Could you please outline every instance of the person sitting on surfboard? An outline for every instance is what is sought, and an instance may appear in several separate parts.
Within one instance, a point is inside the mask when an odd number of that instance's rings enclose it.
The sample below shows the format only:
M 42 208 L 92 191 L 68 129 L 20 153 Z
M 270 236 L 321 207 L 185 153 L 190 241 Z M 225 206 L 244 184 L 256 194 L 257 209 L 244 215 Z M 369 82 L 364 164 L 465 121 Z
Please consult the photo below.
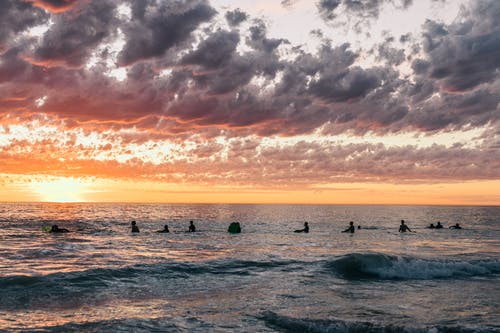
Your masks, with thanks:
M 169 233 L 169 230 L 168 225 L 164 225 L 164 229 L 156 231 L 158 233 Z
M 303 233 L 301 232 L 308 233 L 309 231 L 309 227 L 308 222 L 304 222 L 304 228 L 299 230 L 295 230 L 294 232 L 297 233 Z
M 443 228 L 443 224 L 442 226 L 441 222 L 438 221 L 436 227 L 434 228 L 438 229 L 442 229 Z
M 348 232 L 353 233 L 355 232 L 355 228 L 353 224 L 353 221 L 350 221 L 349 223 L 349 227 L 343 231 L 341 231 L 345 233 Z
M 190 223 L 189 227 L 188 232 L 195 232 L 196 230 L 196 228 L 193 222 L 194 221 L 190 221 Z
M 52 225 L 52 226 L 49 232 L 52 233 L 62 233 L 69 232 L 69 230 L 64 228 L 60 228 L 56 225 Z
M 403 220 L 401 220 L 401 223 L 399 228 L 399 232 L 405 232 L 407 231 L 412 232 L 410 228 L 406 225 L 405 226 L 405 221 Z
M 131 232 L 134 233 L 139 233 L 140 231 L 137 225 L 136 226 L 136 221 L 132 221 L 131 224 Z

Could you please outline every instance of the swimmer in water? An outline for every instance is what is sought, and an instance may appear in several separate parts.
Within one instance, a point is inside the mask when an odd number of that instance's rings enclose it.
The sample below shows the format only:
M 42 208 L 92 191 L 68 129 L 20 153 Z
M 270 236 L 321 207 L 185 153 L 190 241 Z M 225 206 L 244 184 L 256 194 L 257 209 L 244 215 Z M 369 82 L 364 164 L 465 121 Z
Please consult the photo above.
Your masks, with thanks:
M 349 227 L 343 231 L 341 232 L 347 233 L 345 232 L 353 233 L 355 232 L 355 228 L 352 221 L 349 222 Z
M 456 223 L 454 226 L 450 226 L 449 229 L 462 229 L 462 227 L 458 224 L 460 223 Z
M 169 233 L 169 229 L 168 225 L 164 225 L 164 229 L 156 231 L 158 233 Z
M 49 232 L 52 233 L 64 233 L 69 232 L 69 230 L 64 228 L 60 228 L 56 225 L 52 225 L 52 226 Z
M 293 231 L 296 233 L 308 233 L 309 231 L 309 227 L 308 222 L 304 222 L 304 228 L 302 229 L 297 230 Z
M 443 224 L 442 226 L 441 222 L 438 221 L 436 227 L 434 228 L 438 229 L 442 229 L 443 228 Z
M 136 226 L 136 221 L 132 221 L 131 224 L 131 232 L 134 233 L 139 233 L 140 231 L 137 225 Z
M 407 232 L 405 231 L 413 232 L 406 224 L 405 226 L 405 221 L 403 220 L 401 220 L 401 223 L 399 228 L 399 232 Z

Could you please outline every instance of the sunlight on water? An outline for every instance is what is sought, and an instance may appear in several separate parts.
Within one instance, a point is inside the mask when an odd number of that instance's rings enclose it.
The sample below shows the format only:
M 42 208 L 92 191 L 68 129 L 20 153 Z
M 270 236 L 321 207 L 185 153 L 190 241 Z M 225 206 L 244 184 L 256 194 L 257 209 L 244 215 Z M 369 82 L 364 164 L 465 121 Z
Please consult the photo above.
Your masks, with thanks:
M 158 205 L 61 203 L 34 204 L 0 204 L 0 257 L 0 330 L 27 332 L 36 330 L 46 332 L 170 331 L 175 332 L 272 332 L 295 331 L 333 332 L 366 331 L 368 326 L 375 332 L 448 332 L 449 327 L 458 327 L 454 332 L 494 332 L 500 325 L 496 311 L 500 292 L 500 207 L 466 207 L 246 205 Z M 439 221 L 448 226 L 459 222 L 465 229 L 427 230 L 428 223 Z M 53 234 L 42 232 L 42 227 L 54 224 L 69 229 L 71 233 Z M 231 221 L 240 221 L 242 234 L 229 234 L 226 229 Z M 397 230 L 402 217 L 415 233 L 399 234 Z M 363 227 L 352 234 L 341 233 L 351 220 Z M 312 228 L 308 234 L 293 233 L 307 220 Z M 136 220 L 141 232 L 131 235 L 130 220 Z M 195 233 L 185 233 L 191 219 L 199 230 Z M 171 232 L 167 234 L 155 233 L 168 223 Z

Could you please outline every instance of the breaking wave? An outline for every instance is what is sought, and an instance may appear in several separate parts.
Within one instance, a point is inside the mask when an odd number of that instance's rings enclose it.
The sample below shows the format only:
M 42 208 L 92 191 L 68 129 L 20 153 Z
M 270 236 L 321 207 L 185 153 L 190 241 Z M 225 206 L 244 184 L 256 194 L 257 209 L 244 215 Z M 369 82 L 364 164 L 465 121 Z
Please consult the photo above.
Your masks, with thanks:
M 380 253 L 352 253 L 337 258 L 326 263 L 326 270 L 344 279 L 368 279 L 372 278 L 381 279 L 434 279 L 460 277 L 481 276 L 500 273 L 500 259 L 470 260 L 428 259 L 406 256 L 400 256 L 388 255 Z

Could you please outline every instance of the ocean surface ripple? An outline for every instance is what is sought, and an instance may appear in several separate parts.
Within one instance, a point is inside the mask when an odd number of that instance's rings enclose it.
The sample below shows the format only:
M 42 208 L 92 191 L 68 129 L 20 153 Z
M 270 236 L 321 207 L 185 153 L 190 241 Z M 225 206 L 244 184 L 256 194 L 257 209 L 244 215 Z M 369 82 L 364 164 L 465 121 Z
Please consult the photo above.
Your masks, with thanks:
M 286 332 L 451 333 L 500 332 L 500 207 L 251 205 L 71 204 L 0 204 L 0 332 Z M 447 226 L 460 222 L 464 229 L 430 230 L 426 225 L 440 221 Z M 67 234 L 42 233 L 42 228 L 53 224 L 69 229 Z M 400 234 L 397 230 L 400 219 L 405 219 L 415 233 Z M 228 234 L 227 229 L 231 221 L 240 221 L 242 234 Z M 350 221 L 362 226 L 353 234 L 342 233 Z M 308 234 L 292 232 L 300 227 L 308 220 L 311 229 Z M 136 220 L 141 232 L 130 234 L 130 220 Z M 197 225 L 197 233 L 186 233 L 190 219 Z M 172 233 L 155 233 L 167 223 Z

